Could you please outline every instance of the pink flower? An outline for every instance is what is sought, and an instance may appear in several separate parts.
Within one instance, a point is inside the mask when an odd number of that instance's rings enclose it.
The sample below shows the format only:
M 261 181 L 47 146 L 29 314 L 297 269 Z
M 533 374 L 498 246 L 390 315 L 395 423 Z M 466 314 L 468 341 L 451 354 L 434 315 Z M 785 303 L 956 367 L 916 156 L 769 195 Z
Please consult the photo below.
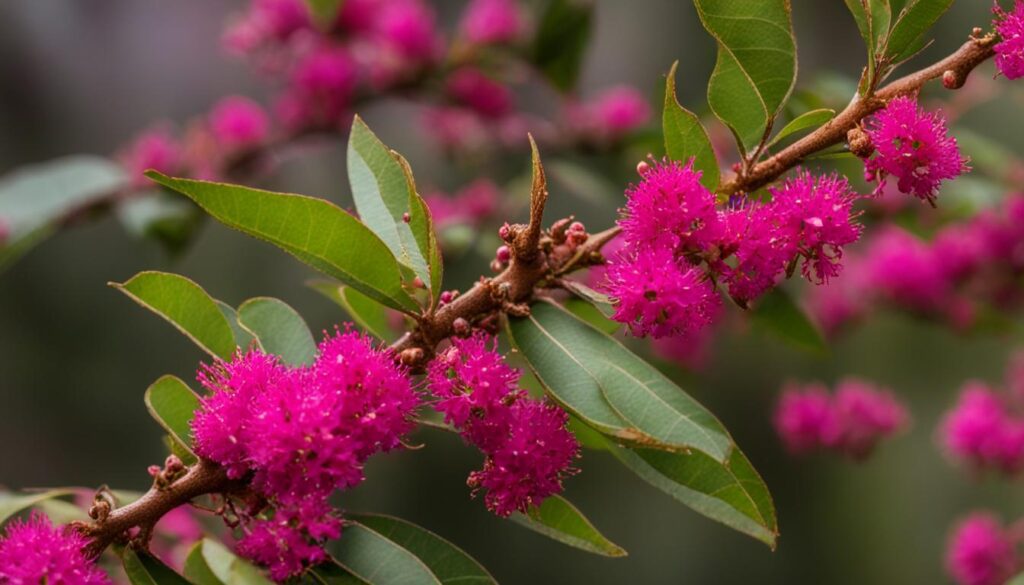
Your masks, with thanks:
M 717 208 L 715 196 L 700 183 L 701 172 L 694 169 L 692 160 L 685 165 L 675 161 L 664 160 L 653 163 L 643 175 L 640 182 L 628 187 L 625 194 L 627 199 L 626 206 L 618 223 L 622 227 L 625 240 L 639 251 L 649 248 L 659 247 L 680 248 L 684 252 L 702 252 L 721 237 L 723 229 L 723 221 Z
M 269 119 L 263 108 L 253 101 L 243 96 L 229 96 L 219 101 L 210 113 L 209 121 L 211 129 L 217 141 L 229 151 L 236 152 L 250 149 L 264 143 L 267 138 L 269 130 Z
M 470 43 L 479 45 L 512 43 L 520 39 L 525 31 L 525 21 L 521 11 L 515 0 L 471 0 L 464 12 L 459 25 L 459 30 L 462 37 Z
M 74 529 L 54 527 L 46 516 L 35 511 L 27 521 L 16 519 L 10 522 L 5 529 L 4 537 L 0 539 L 0 583 L 9 583 L 13 585 L 45 583 L 73 585 L 107 585 L 112 583 L 109 577 L 82 553 L 89 541 Z
M 858 459 L 863 458 L 870 454 L 880 439 L 894 434 L 907 425 L 909 418 L 905 409 L 894 397 L 891 393 L 860 380 L 849 378 L 838 383 L 833 400 L 832 409 L 836 418 L 835 433 L 826 437 L 828 444 Z
M 503 85 L 489 78 L 478 69 L 473 67 L 462 67 L 450 75 L 447 80 L 447 91 L 452 99 L 471 108 L 482 115 L 489 118 L 499 118 L 511 112 L 513 106 L 511 92 Z
M 894 99 L 882 110 L 869 120 L 866 130 L 877 152 L 864 163 L 868 180 L 878 179 L 880 190 L 890 175 L 896 178 L 899 190 L 933 203 L 942 180 L 953 179 L 968 170 L 966 161 L 960 154 L 956 139 L 948 135 L 945 120 L 939 112 L 925 112 L 919 109 L 914 99 L 906 96 Z
M 326 44 L 321 44 L 299 59 L 291 73 L 291 87 L 287 95 L 294 102 L 289 106 L 293 111 L 289 117 L 316 123 L 329 125 L 339 122 L 343 113 L 347 110 L 358 80 L 358 70 L 357 65 L 345 47 Z
M 491 132 L 480 115 L 468 108 L 452 107 L 429 107 L 424 110 L 421 122 L 422 129 L 440 146 L 446 150 L 453 151 L 466 151 L 486 147 L 491 138 Z
M 1024 76 L 1024 0 L 1014 0 L 1014 7 L 1009 13 L 1001 9 L 997 2 L 994 6 L 993 11 L 996 16 L 994 25 L 1002 40 L 993 47 L 996 53 L 995 63 L 1000 72 L 1009 79 L 1016 79 Z
M 789 383 L 784 390 L 775 411 L 774 424 L 776 431 L 789 451 L 795 454 L 801 454 L 818 449 L 825 444 L 825 438 L 837 434 L 837 421 L 831 406 L 831 399 L 824 384 L 810 384 L 804 387 Z
M 1024 423 L 1011 416 L 1003 399 L 993 390 L 982 382 L 969 382 L 962 390 L 958 402 L 946 416 L 941 427 L 941 438 L 950 455 L 977 468 L 993 467 L 1007 473 L 1014 473 L 1024 467 Z
M 830 281 L 827 285 L 812 287 L 806 291 L 805 306 L 816 322 L 828 337 L 834 337 L 847 325 L 862 318 L 870 309 L 870 291 L 864 281 L 863 261 L 858 257 L 846 256 L 843 272 L 838 279 Z
M 312 23 L 306 3 L 302 0 L 254 0 L 247 13 L 230 25 L 225 32 L 223 41 L 227 49 L 233 53 L 246 54 L 267 45 L 284 41 L 300 30 L 310 28 Z
M 639 337 L 650 335 L 656 338 L 667 336 L 687 336 L 695 334 L 714 320 L 721 307 L 721 300 L 712 283 L 700 269 L 674 258 L 672 253 L 662 247 L 639 251 L 624 251 L 608 263 L 606 291 L 616 303 L 613 319 L 628 325 L 632 334 Z
M 172 175 L 176 174 L 181 170 L 182 158 L 182 151 L 181 146 L 166 127 L 160 126 L 151 129 L 139 135 L 129 147 L 120 153 L 118 158 L 135 185 L 142 186 L 149 184 L 149 180 L 142 174 L 147 170 L 154 170 L 164 174 Z
M 649 103 L 636 88 L 629 86 L 617 86 L 606 90 L 593 99 L 589 107 L 596 122 L 605 133 L 614 136 L 619 136 L 634 130 L 647 123 L 651 117 L 651 109 Z
M 961 585 L 1002 585 L 1013 573 L 1017 564 L 1017 558 L 1014 541 L 1008 533 L 1004 531 L 997 518 L 987 513 L 973 513 L 964 519 L 954 528 L 947 547 L 946 560 L 947 569 L 952 577 Z
M 770 205 L 754 202 L 743 202 L 737 207 L 723 213 L 723 234 L 720 245 L 722 258 L 735 256 L 734 265 L 729 265 L 721 259 L 714 261 L 714 268 L 723 274 L 730 296 L 741 304 L 749 304 L 773 288 L 797 252 L 792 240 L 780 236 L 778 218 Z
M 404 58 L 415 63 L 432 63 L 437 59 L 443 47 L 443 41 L 436 27 L 434 12 L 431 7 L 420 0 L 386 0 L 377 9 L 375 29 L 380 38 Z
M 434 407 L 445 415 L 445 420 L 457 428 L 466 440 L 479 448 L 486 456 L 483 469 L 473 472 L 467 482 L 473 488 L 486 490 L 485 501 L 488 509 L 504 518 L 515 511 L 525 512 L 551 495 L 562 492 L 562 479 L 574 472 L 569 465 L 579 452 L 579 445 L 567 427 L 568 415 L 554 404 L 532 399 L 517 387 L 520 373 L 506 364 L 503 357 L 496 351 L 496 341 L 482 332 L 467 338 L 454 338 L 450 347 L 436 357 L 429 365 L 427 377 L 432 392 L 438 399 Z
M 923 312 L 936 311 L 945 304 L 951 292 L 950 285 L 939 262 L 928 245 L 913 235 L 899 228 L 889 227 L 874 237 L 865 256 L 865 279 L 881 297 L 903 306 Z

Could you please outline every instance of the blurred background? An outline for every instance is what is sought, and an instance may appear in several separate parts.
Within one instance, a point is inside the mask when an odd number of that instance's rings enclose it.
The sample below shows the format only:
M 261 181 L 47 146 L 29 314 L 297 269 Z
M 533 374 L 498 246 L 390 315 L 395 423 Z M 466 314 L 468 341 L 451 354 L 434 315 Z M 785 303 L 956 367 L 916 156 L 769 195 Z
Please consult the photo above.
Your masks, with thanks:
M 1024 513 L 1024 494 L 1012 482 L 979 481 L 950 466 L 935 445 L 935 425 L 965 379 L 980 378 L 1000 384 L 1005 360 L 1015 340 L 1007 336 L 957 336 L 945 328 L 889 312 L 841 339 L 826 356 L 809 355 L 756 332 L 732 330 L 716 339 L 709 363 L 697 374 L 659 361 L 688 390 L 721 418 L 769 485 L 778 510 L 781 538 L 776 551 L 694 513 L 629 474 L 607 454 L 586 453 L 565 492 L 607 536 L 629 551 L 627 559 L 606 559 L 570 549 L 491 515 L 468 495 L 464 477 L 481 462 L 478 453 L 442 432 L 422 431 L 418 437 L 428 448 L 377 457 L 368 470 L 369 480 L 340 501 L 345 508 L 388 512 L 414 521 L 461 545 L 505 583 L 819 583 L 945 583 L 942 558 L 949 525 L 972 508 L 987 507 L 1011 519 Z M 102 484 L 139 490 L 147 488 L 146 466 L 163 459 L 162 433 L 146 412 L 141 394 L 156 377 L 169 372 L 191 381 L 202 354 L 184 337 L 107 286 L 145 269 L 172 270 L 198 281 L 213 295 L 235 305 L 254 295 L 276 296 L 298 308 L 315 332 L 345 319 L 339 309 L 303 285 L 313 271 L 273 248 L 208 221 L 194 245 L 178 259 L 169 259 L 155 243 L 132 239 L 109 217 L 57 235 L 0 276 L 0 485 L 12 488 Z M 223 56 L 219 38 L 226 19 L 244 3 L 183 0 L 168 2 L 47 0 L 0 2 L 0 174 L 29 163 L 74 153 L 110 154 L 153 120 L 180 121 L 206 110 L 218 97 L 232 92 L 264 97 L 266 88 L 240 63 Z M 599 0 L 594 38 L 586 57 L 581 89 L 628 83 L 644 90 L 660 117 L 660 84 L 670 64 L 679 58 L 679 94 L 684 105 L 703 112 L 703 91 L 714 60 L 714 48 L 689 2 Z M 785 454 L 770 425 L 771 409 L 785 379 L 834 381 L 851 373 L 887 385 L 909 404 L 915 421 L 909 432 L 883 445 L 873 458 L 860 464 L 829 458 L 794 459 Z M 859 75 L 864 48 L 842 1 L 793 0 L 802 86 L 820 78 L 825 68 L 852 80 Z M 421 186 L 453 187 L 453 170 L 420 137 L 415 112 L 395 99 L 360 112 L 383 140 L 409 158 Z M 260 185 L 349 202 L 340 142 L 291 160 Z M 636 161 L 602 171 L 620 189 L 601 200 L 578 198 L 553 186 L 554 213 L 575 211 L 595 232 L 612 223 Z M 935 43 L 920 59 L 933 59 L 960 45 L 972 27 L 989 23 L 989 2 L 961 0 L 937 26 Z M 1024 145 L 1019 104 L 1011 95 L 988 104 L 962 121 L 1019 150 Z M 488 257 L 467 253 L 448 265 L 446 286 L 462 288 L 487 270 Z M 443 22 L 450 26 L 463 2 L 435 1 Z M 526 158 L 504 161 L 514 174 L 527 170 Z M 994 69 L 985 65 L 975 75 L 992 77 Z

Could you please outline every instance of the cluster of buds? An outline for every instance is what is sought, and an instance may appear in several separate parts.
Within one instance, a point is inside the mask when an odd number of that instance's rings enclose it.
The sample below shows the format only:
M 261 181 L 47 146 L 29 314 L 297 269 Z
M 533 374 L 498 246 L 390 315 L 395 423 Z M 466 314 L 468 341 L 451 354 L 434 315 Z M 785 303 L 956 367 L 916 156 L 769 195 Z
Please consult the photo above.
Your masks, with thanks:
M 163 467 L 156 465 L 152 465 L 147 468 L 148 474 L 153 477 L 154 485 L 157 489 L 164 489 L 185 473 L 186 467 L 179 457 L 171 453 L 166 459 Z

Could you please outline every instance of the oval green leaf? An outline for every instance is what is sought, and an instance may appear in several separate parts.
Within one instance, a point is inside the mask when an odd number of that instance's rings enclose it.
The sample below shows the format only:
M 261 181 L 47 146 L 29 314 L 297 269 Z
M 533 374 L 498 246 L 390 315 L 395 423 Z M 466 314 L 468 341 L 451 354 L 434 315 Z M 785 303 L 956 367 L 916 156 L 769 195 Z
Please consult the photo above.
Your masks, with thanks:
M 358 522 L 361 527 L 372 531 L 399 547 L 414 555 L 426 566 L 437 580 L 442 584 L 477 585 L 495 585 L 496 582 L 486 569 L 460 548 L 430 531 L 402 519 L 380 514 L 350 514 L 349 517 Z M 343 534 L 338 546 L 346 547 L 347 534 Z
M 401 271 L 398 261 L 380 238 L 353 216 L 326 200 L 298 195 L 277 193 L 228 184 L 173 178 L 151 171 L 146 175 L 158 183 L 188 196 L 213 217 L 230 227 L 273 244 L 320 271 L 344 282 L 377 300 L 399 310 L 414 313 L 420 308 L 402 287 Z
M 279 299 L 267 297 L 257 297 L 246 301 L 238 308 L 239 325 L 253 335 L 259 345 L 265 352 L 279 356 L 285 364 L 296 366 L 311 364 L 316 359 L 317 345 L 305 321 L 294 309 Z
M 273 585 L 273 582 L 268 579 L 253 565 L 235 555 L 219 542 L 207 538 L 200 542 L 202 558 L 210 572 L 225 585 Z
M 125 573 L 132 585 L 191 585 L 190 582 L 162 562 L 146 552 L 136 552 L 132 547 L 128 546 L 122 549 L 121 557 Z
M 891 62 L 898 63 L 915 53 L 926 40 L 925 36 L 927 32 L 935 23 L 952 5 L 953 0 L 909 0 L 893 24 L 891 32 L 885 45 L 884 57 Z
M 778 133 L 767 145 L 772 146 L 781 140 L 797 132 L 825 124 L 835 116 L 835 110 L 824 108 L 808 111 L 798 116 L 785 125 Z
M 109 283 L 113 287 L 124 293 L 140 305 L 162 317 L 212 356 L 227 360 L 232 357 L 236 349 L 235 339 L 229 323 L 215 301 L 196 283 L 180 275 L 153 271 L 139 273 L 123 284 Z
M 191 422 L 195 412 L 200 406 L 200 399 L 183 381 L 173 375 L 165 375 L 160 378 L 147 389 L 145 395 L 145 403 L 151 415 L 163 428 L 169 432 L 174 441 L 194 456 L 195 454 L 192 447 Z
M 338 283 L 324 280 L 306 282 L 308 286 L 340 306 L 361 328 L 380 339 L 389 342 L 395 340 L 399 335 L 390 324 L 388 309 L 379 303 L 351 288 Z
M 732 448 L 731 438 L 716 418 L 655 368 L 631 352 L 614 339 L 556 305 L 541 301 L 533 305 L 529 317 L 509 319 L 510 338 L 548 391 L 572 412 L 599 430 L 624 440 L 657 448 L 683 451 L 696 449 L 724 462 Z
M 360 523 L 354 522 L 346 525 L 342 538 L 329 544 L 328 549 L 333 555 L 338 564 L 360 579 L 371 585 L 390 585 L 396 583 L 411 583 L 427 585 L 441 585 L 441 580 L 428 566 L 425 562 L 409 550 L 375 530 Z
M 186 558 L 183 572 L 186 578 L 192 583 L 196 585 L 224 585 L 224 583 L 215 575 L 206 562 L 203 556 L 203 542 L 199 541 L 192 546 Z
M 0 525 L 3 525 L 8 519 L 26 509 L 37 505 L 48 500 L 74 494 L 76 490 L 70 489 L 54 489 L 42 492 L 18 495 L 10 493 L 0 492 Z
M 555 495 L 549 497 L 538 507 L 531 508 L 527 514 L 516 513 L 511 518 L 518 523 L 553 539 L 578 549 L 608 557 L 622 557 L 627 555 L 626 551 L 602 535 L 593 525 L 576 507 L 563 497 Z
M 701 183 L 710 190 L 714 191 L 718 186 L 720 175 L 720 168 L 708 134 L 697 116 L 681 106 L 677 99 L 676 86 L 676 72 L 678 65 L 678 60 L 672 66 L 667 76 L 666 81 L 662 121 L 665 147 L 667 156 L 671 159 L 685 163 L 693 158 L 695 168 L 701 172 Z
M 694 0 L 700 20 L 718 44 L 717 61 L 708 85 L 708 100 L 712 111 L 733 130 L 742 147 L 749 150 L 763 139 L 766 130 L 788 97 L 795 83 L 797 67 L 796 47 L 791 20 L 790 0 Z
M 234 335 L 236 346 L 246 351 L 255 340 L 254 336 L 240 325 L 238 321 L 238 314 L 236 310 L 225 302 L 215 299 L 215 302 L 229 324 Z

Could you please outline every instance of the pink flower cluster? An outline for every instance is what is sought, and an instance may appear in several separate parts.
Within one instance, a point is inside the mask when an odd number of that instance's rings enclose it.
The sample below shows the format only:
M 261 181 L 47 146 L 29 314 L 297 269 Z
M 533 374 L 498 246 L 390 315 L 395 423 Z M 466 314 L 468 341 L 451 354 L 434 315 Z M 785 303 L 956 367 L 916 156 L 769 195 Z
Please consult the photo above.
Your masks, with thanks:
M 940 427 L 940 438 L 946 450 L 952 458 L 977 470 L 993 469 L 1006 474 L 1015 474 L 1024 469 L 1024 352 L 1019 352 L 1012 357 L 1007 373 L 1009 392 L 1003 393 L 980 381 L 970 381 L 963 386 L 957 404 L 947 413 Z
M 515 0 L 471 0 L 464 12 L 459 27 L 460 37 L 472 45 L 512 44 L 523 39 L 527 27 L 525 16 Z
M 860 460 L 870 455 L 880 440 L 893 435 L 907 426 L 909 417 L 905 409 L 890 392 L 858 379 L 848 378 L 838 384 L 833 395 L 829 394 L 827 387 L 817 382 L 805 385 L 789 384 L 783 391 L 774 415 L 774 427 L 791 454 L 802 454 L 821 449 L 834 451 Z
M 573 473 L 571 463 L 579 454 L 579 445 L 567 427 L 568 415 L 559 407 L 547 401 L 530 398 L 518 385 L 520 373 L 506 364 L 503 357 L 495 350 L 496 340 L 481 332 L 467 338 L 454 338 L 451 346 L 436 357 L 429 366 L 427 376 L 432 392 L 438 399 L 434 407 L 445 416 L 446 422 L 456 427 L 467 441 L 480 449 L 486 456 L 483 468 L 470 474 L 468 484 L 475 490 L 486 490 L 485 502 L 489 510 L 503 518 L 516 511 L 525 513 L 530 507 L 539 505 L 548 497 L 561 492 L 563 479 Z
M 275 357 L 254 349 L 228 362 L 219 362 L 202 370 L 198 379 L 209 392 L 192 423 L 197 453 L 224 466 L 231 478 L 249 478 L 251 487 L 270 504 L 266 511 L 256 509 L 243 519 L 243 532 L 237 548 L 241 554 L 270 568 L 272 577 L 281 581 L 326 558 L 321 542 L 340 535 L 341 521 L 328 499 L 335 490 L 351 488 L 363 480 L 363 464 L 372 454 L 400 447 L 400 438 L 412 428 L 411 415 L 419 403 L 406 373 L 386 351 L 375 348 L 370 338 L 348 330 L 328 337 L 320 344 L 318 357 L 310 367 L 288 368 Z
M 865 130 L 875 150 L 875 154 L 865 161 L 866 179 L 879 181 L 878 193 L 885 187 L 888 177 L 894 177 L 901 192 L 914 195 L 933 204 L 942 181 L 953 179 L 968 170 L 967 162 L 961 155 L 955 138 L 948 134 L 945 119 L 939 112 L 925 112 L 919 108 L 915 99 L 905 96 L 894 99 L 883 109 L 868 120 Z
M 1004 199 L 999 208 L 984 211 L 964 222 L 949 225 L 938 230 L 929 242 L 898 227 L 888 226 L 870 237 L 863 252 L 847 258 L 845 275 L 826 286 L 808 292 L 808 307 L 827 333 L 836 333 L 849 323 L 862 317 L 876 305 L 891 305 L 923 316 L 937 318 L 949 323 L 958 329 L 966 329 L 976 323 L 982 307 L 990 306 L 998 310 L 1007 310 L 1019 305 L 1023 297 L 1018 281 L 1024 270 L 1024 196 L 1012 195 Z
M 586 102 L 571 102 L 567 105 L 565 116 L 576 133 L 588 140 L 599 144 L 613 142 L 618 140 L 648 123 L 653 115 L 647 99 L 635 87 L 620 85 L 606 89 Z
M 996 1 L 993 10 L 996 16 L 994 26 L 1002 40 L 994 46 L 996 68 L 1008 79 L 1016 79 L 1024 76 L 1024 0 L 1014 0 L 1013 11 L 1005 12 Z
M 1002 526 L 998 518 L 986 512 L 976 512 L 961 520 L 954 528 L 947 544 L 946 561 L 947 571 L 959 585 L 1002 585 L 1019 569 L 1020 559 L 1017 550 L 1019 537 Z
M 26 585 L 42 583 L 72 585 L 110 585 L 113 581 L 82 552 L 88 542 L 80 533 L 68 527 L 55 527 L 43 513 L 35 512 L 26 520 L 15 519 L 8 524 L 0 541 L 0 583 L 15 585 Z
M 463 225 L 473 227 L 479 226 L 496 212 L 502 197 L 502 193 L 496 184 L 488 179 L 478 179 L 466 185 L 453 194 L 449 195 L 436 191 L 425 195 L 424 199 L 430 209 L 434 224 L 442 232 L 447 228 L 458 225 Z
M 668 160 L 641 165 L 642 180 L 626 190 L 627 203 L 620 220 L 625 245 L 609 263 L 605 288 L 616 303 L 615 320 L 628 324 L 634 336 L 692 336 L 714 320 L 722 304 L 715 283 L 725 284 L 731 297 L 743 306 L 754 301 L 775 286 L 780 278 L 800 264 L 802 274 L 813 283 L 824 283 L 839 273 L 844 246 L 857 240 L 861 232 L 852 206 L 858 198 L 845 179 L 835 175 L 816 178 L 803 170 L 773 190 L 770 202 L 747 200 L 731 206 L 719 206 L 715 196 L 700 183 L 701 172 L 694 170 L 692 161 L 686 165 Z

